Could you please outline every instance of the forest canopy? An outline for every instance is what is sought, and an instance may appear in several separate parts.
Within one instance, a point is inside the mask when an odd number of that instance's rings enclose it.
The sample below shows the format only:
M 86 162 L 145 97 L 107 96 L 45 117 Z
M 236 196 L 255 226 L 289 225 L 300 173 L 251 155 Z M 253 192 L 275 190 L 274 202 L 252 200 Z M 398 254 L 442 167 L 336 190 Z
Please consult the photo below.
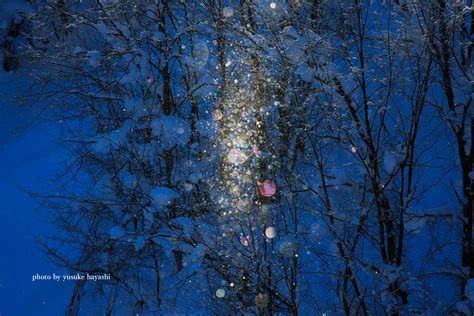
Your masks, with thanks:
M 472 0 L 168 0 L 116 0 L 48 1 L 34 0 L 3 23 L 2 55 L 4 72 L 23 72 L 28 78 L 22 98 L 59 126 L 58 145 L 67 158 L 54 191 L 32 193 L 42 204 L 42 215 L 51 225 L 51 234 L 37 237 L 41 248 L 54 263 L 72 273 L 109 274 L 112 279 L 102 282 L 76 281 L 65 314 L 224 315 L 472 315 L 474 309 L 473 178 L 473 91 L 472 44 L 474 29 Z

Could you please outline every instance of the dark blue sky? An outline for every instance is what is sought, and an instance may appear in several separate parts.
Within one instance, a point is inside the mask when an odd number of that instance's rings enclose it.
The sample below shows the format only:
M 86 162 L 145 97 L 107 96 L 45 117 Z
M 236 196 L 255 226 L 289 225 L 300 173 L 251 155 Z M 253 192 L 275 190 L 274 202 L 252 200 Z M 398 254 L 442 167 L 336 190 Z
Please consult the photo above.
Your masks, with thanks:
M 23 192 L 20 186 L 30 190 L 43 190 L 48 183 L 46 179 L 55 173 L 57 160 L 52 139 L 49 135 L 52 129 L 50 125 L 39 122 L 20 135 L 15 135 L 17 131 L 31 120 L 31 112 L 18 106 L 9 105 L 8 98 L 2 93 L 0 99 L 0 255 L 0 316 L 19 315 L 59 315 L 64 313 L 64 308 L 68 301 L 70 284 L 56 284 L 51 281 L 47 281 L 32 283 L 31 278 L 34 273 L 47 274 L 60 272 L 49 263 L 37 248 L 35 243 L 33 234 L 49 229 L 34 213 L 38 206 L 34 200 Z M 10 77 L 3 75 L 0 79 L 0 91 L 5 92 L 11 90 Z

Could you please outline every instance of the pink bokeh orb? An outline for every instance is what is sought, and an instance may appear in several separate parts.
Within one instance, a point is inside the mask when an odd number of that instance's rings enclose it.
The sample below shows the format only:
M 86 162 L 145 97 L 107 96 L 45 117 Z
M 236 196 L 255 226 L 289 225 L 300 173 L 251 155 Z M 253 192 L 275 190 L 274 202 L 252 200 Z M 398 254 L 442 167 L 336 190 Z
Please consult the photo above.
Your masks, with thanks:
M 272 180 L 265 180 L 264 182 L 259 185 L 259 190 L 262 196 L 267 197 L 272 197 L 276 192 L 276 185 L 274 181 Z

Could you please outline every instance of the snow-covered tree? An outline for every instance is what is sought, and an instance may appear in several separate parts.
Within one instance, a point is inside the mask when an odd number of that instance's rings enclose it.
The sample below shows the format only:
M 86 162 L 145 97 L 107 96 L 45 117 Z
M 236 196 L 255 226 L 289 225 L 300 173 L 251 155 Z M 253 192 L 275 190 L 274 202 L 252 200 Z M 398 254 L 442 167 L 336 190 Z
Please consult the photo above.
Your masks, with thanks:
M 466 189 L 471 183 L 472 146 L 467 149 L 472 98 L 469 94 L 471 56 L 469 28 L 472 4 L 423 1 L 382 1 L 360 0 L 322 1 L 213 0 L 199 1 L 61 1 L 38 5 L 36 13 L 27 15 L 22 50 L 35 81 L 30 97 L 48 102 L 50 113 L 62 126 L 61 145 L 67 159 L 55 191 L 35 195 L 44 199 L 46 216 L 57 229 L 52 236 L 41 238 L 42 249 L 59 265 L 74 272 L 111 274 L 111 282 L 76 282 L 67 313 L 74 316 L 91 307 L 93 313 L 141 313 L 160 314 L 201 312 L 205 314 L 300 314 L 393 315 L 451 311 L 459 296 L 444 296 L 432 289 L 434 280 L 424 281 L 430 273 L 452 277 L 444 268 L 454 266 L 444 251 L 453 251 L 457 232 L 443 233 L 458 224 L 449 208 L 431 208 L 430 200 L 451 171 L 439 167 L 449 155 L 441 151 L 449 144 L 443 120 L 452 127 L 459 145 L 463 176 L 464 200 L 463 267 L 470 261 L 466 257 L 473 197 Z M 439 85 L 448 101 L 448 108 L 439 104 Z M 464 76 L 464 86 L 454 87 L 453 79 Z M 413 249 L 414 242 L 423 245 L 421 250 Z M 432 251 L 430 243 L 443 245 Z M 469 304 L 455 308 L 467 311 Z

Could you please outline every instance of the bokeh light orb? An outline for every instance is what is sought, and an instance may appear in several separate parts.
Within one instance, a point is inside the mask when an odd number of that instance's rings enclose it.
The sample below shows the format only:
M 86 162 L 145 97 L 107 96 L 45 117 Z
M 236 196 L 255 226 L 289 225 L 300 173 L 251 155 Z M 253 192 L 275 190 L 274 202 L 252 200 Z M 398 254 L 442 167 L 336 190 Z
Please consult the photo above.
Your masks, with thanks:
M 268 306 L 269 300 L 268 296 L 264 294 L 260 293 L 261 294 L 256 295 L 255 299 L 255 303 L 258 308 L 265 308 Z
M 259 190 L 262 196 L 267 197 L 272 197 L 276 192 L 276 185 L 274 181 L 272 180 L 265 180 L 264 182 L 259 185 Z
M 266 227 L 265 233 L 266 237 L 270 239 L 272 239 L 276 237 L 276 231 L 275 227 L 268 227 L 267 229 Z
M 220 288 L 216 290 L 216 297 L 219 298 L 223 298 L 225 295 L 225 290 Z
M 230 150 L 229 153 L 227 157 L 229 162 L 234 165 L 239 165 L 243 163 L 247 160 L 247 156 L 242 150 L 235 148 L 234 148 Z

